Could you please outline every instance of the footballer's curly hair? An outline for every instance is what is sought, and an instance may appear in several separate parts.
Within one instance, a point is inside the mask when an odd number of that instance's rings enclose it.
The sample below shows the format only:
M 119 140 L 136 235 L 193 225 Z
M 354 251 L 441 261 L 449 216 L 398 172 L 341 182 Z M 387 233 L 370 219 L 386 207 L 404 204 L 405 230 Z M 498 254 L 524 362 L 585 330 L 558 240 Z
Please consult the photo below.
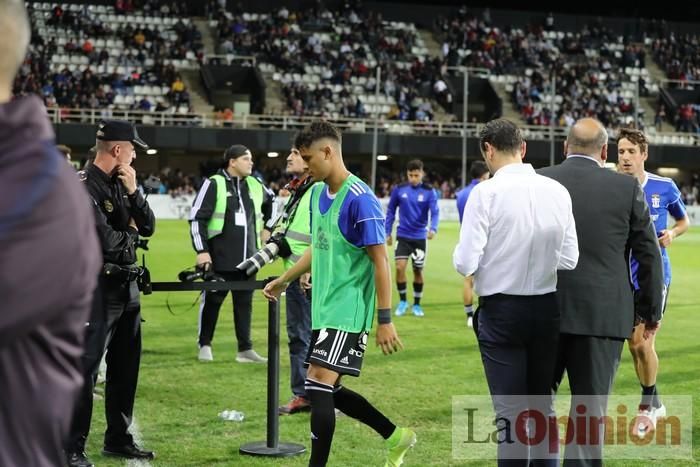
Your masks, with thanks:
M 298 149 L 311 147 L 310 146 L 315 142 L 321 139 L 328 138 L 334 140 L 340 145 L 342 141 L 341 133 L 335 126 L 328 122 L 319 120 L 311 123 L 300 131 L 296 136 L 293 143 L 294 147 Z
M 620 139 L 626 139 L 635 145 L 639 146 L 640 153 L 647 153 L 648 147 L 649 142 L 645 134 L 641 131 L 637 129 L 621 128 L 618 133 L 616 139 L 616 144 L 619 144 Z

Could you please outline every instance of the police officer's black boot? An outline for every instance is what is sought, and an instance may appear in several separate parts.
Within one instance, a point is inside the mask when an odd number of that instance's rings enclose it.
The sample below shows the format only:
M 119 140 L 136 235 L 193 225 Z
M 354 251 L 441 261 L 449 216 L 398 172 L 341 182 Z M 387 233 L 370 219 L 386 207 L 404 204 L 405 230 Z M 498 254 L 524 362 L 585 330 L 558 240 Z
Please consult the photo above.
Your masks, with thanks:
M 67 463 L 69 467 L 95 467 L 89 460 L 84 450 L 81 450 L 77 452 L 66 452 Z

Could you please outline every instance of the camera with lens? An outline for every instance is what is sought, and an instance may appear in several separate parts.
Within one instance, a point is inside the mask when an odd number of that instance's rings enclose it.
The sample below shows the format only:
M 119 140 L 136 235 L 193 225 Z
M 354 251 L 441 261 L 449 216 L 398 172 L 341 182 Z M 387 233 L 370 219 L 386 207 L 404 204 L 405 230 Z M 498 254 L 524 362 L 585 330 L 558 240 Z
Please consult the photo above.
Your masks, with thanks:
M 149 249 L 148 245 L 149 239 L 139 237 L 137 241 L 135 243 L 135 248 L 139 248 L 143 250 L 148 251 Z
M 204 281 L 225 281 L 225 279 L 215 273 L 211 268 L 211 264 L 207 263 L 207 264 L 198 265 L 193 268 L 182 271 L 178 274 L 178 279 L 182 282 L 193 282 L 196 280 L 200 279 Z
M 278 231 L 271 235 L 264 247 L 257 251 L 254 255 L 237 265 L 237 269 L 245 272 L 247 276 L 251 276 L 255 274 L 265 265 L 273 262 L 276 257 L 288 258 L 291 254 L 291 250 L 287 241 L 284 236 L 284 232 Z

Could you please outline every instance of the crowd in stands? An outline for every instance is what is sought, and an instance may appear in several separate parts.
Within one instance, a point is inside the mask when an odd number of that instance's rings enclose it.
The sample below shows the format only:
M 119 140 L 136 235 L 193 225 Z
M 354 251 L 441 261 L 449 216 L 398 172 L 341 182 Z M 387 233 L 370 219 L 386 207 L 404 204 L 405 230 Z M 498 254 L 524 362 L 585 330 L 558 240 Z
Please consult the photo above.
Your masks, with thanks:
M 671 32 L 657 38 L 652 39 L 651 48 L 654 60 L 666 73 L 669 80 L 689 81 L 700 80 L 700 41 L 697 35 L 685 35 L 678 37 L 675 33 Z
M 511 92 L 513 103 L 527 123 L 533 125 L 549 125 L 553 118 L 558 126 L 571 126 L 576 119 L 592 115 L 611 128 L 628 125 L 634 118 L 634 102 L 626 70 L 645 67 L 645 54 L 643 46 L 636 44 L 621 44 L 619 38 L 599 23 L 584 26 L 579 33 L 554 32 L 554 17 L 550 14 L 541 22 L 534 22 L 525 30 L 509 27 L 498 28 L 492 24 L 488 9 L 479 17 L 471 13 L 464 6 L 449 18 L 441 17 L 435 23 L 443 44 L 442 51 L 447 65 L 485 68 L 493 74 L 519 76 L 514 81 Z M 639 75 L 640 95 L 648 94 L 644 75 Z M 550 96 L 552 83 L 555 87 L 554 103 Z
M 686 205 L 691 206 L 696 205 L 700 205 L 700 174 L 694 173 L 688 182 L 681 184 L 680 188 L 682 196 Z
M 210 167 L 203 166 L 198 174 L 187 174 L 178 168 L 165 167 L 158 173 L 137 174 L 137 183 L 144 194 L 165 194 L 173 196 L 192 195 L 200 188 L 205 178 L 213 173 Z M 425 182 L 433 186 L 439 198 L 452 199 L 460 188 L 460 182 L 453 176 L 430 171 L 426 172 Z M 254 175 L 265 181 L 267 187 L 277 194 L 291 181 L 291 177 L 278 167 L 274 166 L 255 168 Z M 406 182 L 399 176 L 387 171 L 378 176 L 376 193 L 379 198 L 388 197 L 392 188 L 401 183 Z M 358 173 L 364 180 L 369 180 L 369 174 Z
M 179 168 L 164 167 L 159 173 L 138 174 L 137 179 L 140 189 L 146 194 L 167 194 L 172 196 L 193 195 L 197 192 L 206 178 L 216 172 L 216 167 L 206 163 L 201 165 L 198 174 L 185 173 Z M 427 167 L 424 182 L 431 185 L 440 199 L 453 199 L 461 188 L 461 181 L 458 176 L 443 170 L 432 170 Z M 260 178 L 274 193 L 279 194 L 291 179 L 277 164 L 262 160 L 261 166 L 256 166 L 253 175 Z M 380 167 L 377 177 L 376 195 L 381 198 L 388 197 L 395 186 L 406 182 L 401 171 L 397 171 L 386 169 Z M 694 173 L 690 178 L 679 185 L 683 199 L 686 205 L 700 205 L 700 174 Z M 370 180 L 370 174 L 358 170 L 356 174 L 365 180 Z
M 403 23 L 399 25 L 384 21 L 380 13 L 365 11 L 358 2 L 341 4 L 340 10 L 332 11 L 319 2 L 313 7 L 303 11 L 292 11 L 284 7 L 273 14 L 248 14 L 236 9 L 231 12 L 218 8 L 216 2 L 212 2 L 210 9 L 220 43 L 219 52 L 227 54 L 255 55 L 259 61 L 272 66 L 278 76 L 290 76 L 283 83 L 284 98 L 292 115 L 310 115 L 330 117 L 366 117 L 378 112 L 388 119 L 430 121 L 435 114 L 427 97 L 443 98 L 447 90 L 438 85 L 439 92 L 433 91 L 440 74 L 441 61 L 436 58 L 430 59 L 420 46 L 417 29 Z M 377 86 L 374 67 L 381 63 L 380 99 L 376 99 L 374 95 Z
M 359 0 L 345 0 L 332 10 L 319 1 L 303 11 L 284 7 L 267 14 L 245 13 L 240 5 L 227 9 L 226 0 L 211 0 L 198 4 L 181 0 L 116 0 L 112 6 L 35 3 L 27 4 L 32 23 L 32 44 L 13 86 L 14 95 L 39 94 L 50 109 L 88 108 L 188 114 L 192 112 L 190 95 L 180 70 L 203 63 L 203 37 L 188 16 L 205 11 L 217 37 L 219 54 L 255 56 L 261 70 L 270 72 L 281 83 L 286 115 L 332 118 L 381 118 L 386 120 L 431 122 L 441 110 L 434 107 L 433 100 L 448 113 L 457 113 L 447 67 L 464 66 L 487 69 L 492 77 L 508 77 L 506 88 L 526 124 L 568 126 L 583 116 L 595 116 L 611 130 L 637 122 L 644 128 L 643 109 L 634 109 L 636 89 L 642 98 L 655 89 L 646 69 L 644 40 L 650 46 L 654 61 L 683 89 L 700 79 L 700 42 L 697 35 L 676 35 L 660 20 L 639 25 L 633 39 L 616 35 L 599 21 L 584 25 L 577 33 L 557 31 L 553 13 L 534 20 L 526 29 L 494 25 L 488 8 L 477 15 L 465 7 L 435 21 L 435 37 L 443 44 L 441 57 L 430 56 L 414 24 L 386 21 L 379 12 L 367 10 Z M 700 102 L 679 105 L 673 112 L 660 105 L 653 119 L 653 128 L 660 131 L 667 120 L 680 132 L 700 133 Z M 224 127 L 234 124 L 233 110 L 217 108 L 216 122 Z M 376 83 L 375 68 L 381 64 L 381 83 Z
M 172 196 L 191 195 L 195 194 L 203 182 L 203 177 L 191 174 L 186 174 L 179 168 L 173 169 L 169 167 L 165 167 L 158 173 L 138 174 L 137 179 L 138 185 L 144 194 L 168 194 Z
M 190 109 L 190 97 L 175 64 L 192 59 L 195 64 L 202 56 L 201 34 L 189 20 L 167 15 L 179 15 L 187 12 L 186 2 L 149 0 L 142 1 L 118 0 L 114 7 L 83 5 L 77 9 L 56 5 L 49 10 L 41 9 L 48 4 L 34 3 L 27 4 L 32 26 L 32 39 L 28 55 L 15 80 L 13 90 L 15 95 L 40 94 L 48 108 L 114 108 L 132 110 L 188 113 Z M 134 10 L 141 12 L 143 16 L 134 16 Z
M 677 132 L 683 132 L 700 134 L 700 104 L 694 104 L 689 103 L 680 105 L 677 114 L 673 123 Z
M 684 35 L 678 36 L 672 32 L 660 31 L 650 44 L 654 60 L 665 72 L 668 79 L 678 81 L 667 84 L 669 88 L 686 89 L 697 89 L 700 83 L 691 83 L 695 81 L 700 81 L 700 40 L 697 35 Z M 674 125 L 676 132 L 700 133 L 700 102 L 679 105 L 676 113 L 670 116 L 670 122 Z M 669 118 L 664 111 L 660 119 Z

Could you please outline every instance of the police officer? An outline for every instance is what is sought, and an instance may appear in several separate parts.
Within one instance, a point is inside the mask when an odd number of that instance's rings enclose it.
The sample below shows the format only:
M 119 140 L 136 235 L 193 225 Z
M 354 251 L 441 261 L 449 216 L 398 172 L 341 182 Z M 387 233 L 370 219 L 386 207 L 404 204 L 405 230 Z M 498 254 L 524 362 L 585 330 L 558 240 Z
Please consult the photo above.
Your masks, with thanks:
M 78 173 L 79 178 L 85 185 L 94 204 L 97 231 L 102 249 L 104 265 L 94 297 L 92 313 L 86 328 L 86 339 L 83 360 L 85 383 L 78 400 L 66 448 L 68 464 L 72 467 L 92 467 L 84 451 L 92 414 L 93 387 L 101 358 L 106 348 L 107 377 L 105 395 L 105 403 L 107 426 L 104 439 L 103 455 L 126 458 L 153 459 L 155 453 L 139 448 L 127 430 L 131 423 L 139 370 L 141 350 L 140 307 L 137 279 L 141 271 L 136 264 L 136 242 L 140 236 L 149 237 L 154 233 L 155 217 L 147 202 L 137 188 L 136 173 L 131 164 L 136 156 L 136 147 L 146 150 L 148 146 L 138 135 L 134 126 L 126 121 L 101 121 L 96 136 L 95 159 L 85 170 Z
M 193 203 L 190 218 L 190 232 L 194 248 L 197 254 L 196 264 L 203 268 L 212 268 L 215 273 L 228 281 L 245 280 L 254 280 L 254 276 L 248 278 L 244 272 L 237 270 L 236 266 L 246 259 L 254 255 L 270 235 L 270 225 L 274 216 L 274 194 L 252 175 L 253 159 L 250 150 L 242 145 L 233 145 L 226 150 L 223 156 L 221 169 L 213 176 L 205 181 Z M 241 363 L 262 363 L 268 361 L 253 350 L 251 338 L 252 291 L 232 291 L 235 332 L 238 343 L 237 361 Z M 221 305 L 228 291 L 206 292 L 202 294 L 199 322 L 199 361 L 213 361 L 211 345 Z

